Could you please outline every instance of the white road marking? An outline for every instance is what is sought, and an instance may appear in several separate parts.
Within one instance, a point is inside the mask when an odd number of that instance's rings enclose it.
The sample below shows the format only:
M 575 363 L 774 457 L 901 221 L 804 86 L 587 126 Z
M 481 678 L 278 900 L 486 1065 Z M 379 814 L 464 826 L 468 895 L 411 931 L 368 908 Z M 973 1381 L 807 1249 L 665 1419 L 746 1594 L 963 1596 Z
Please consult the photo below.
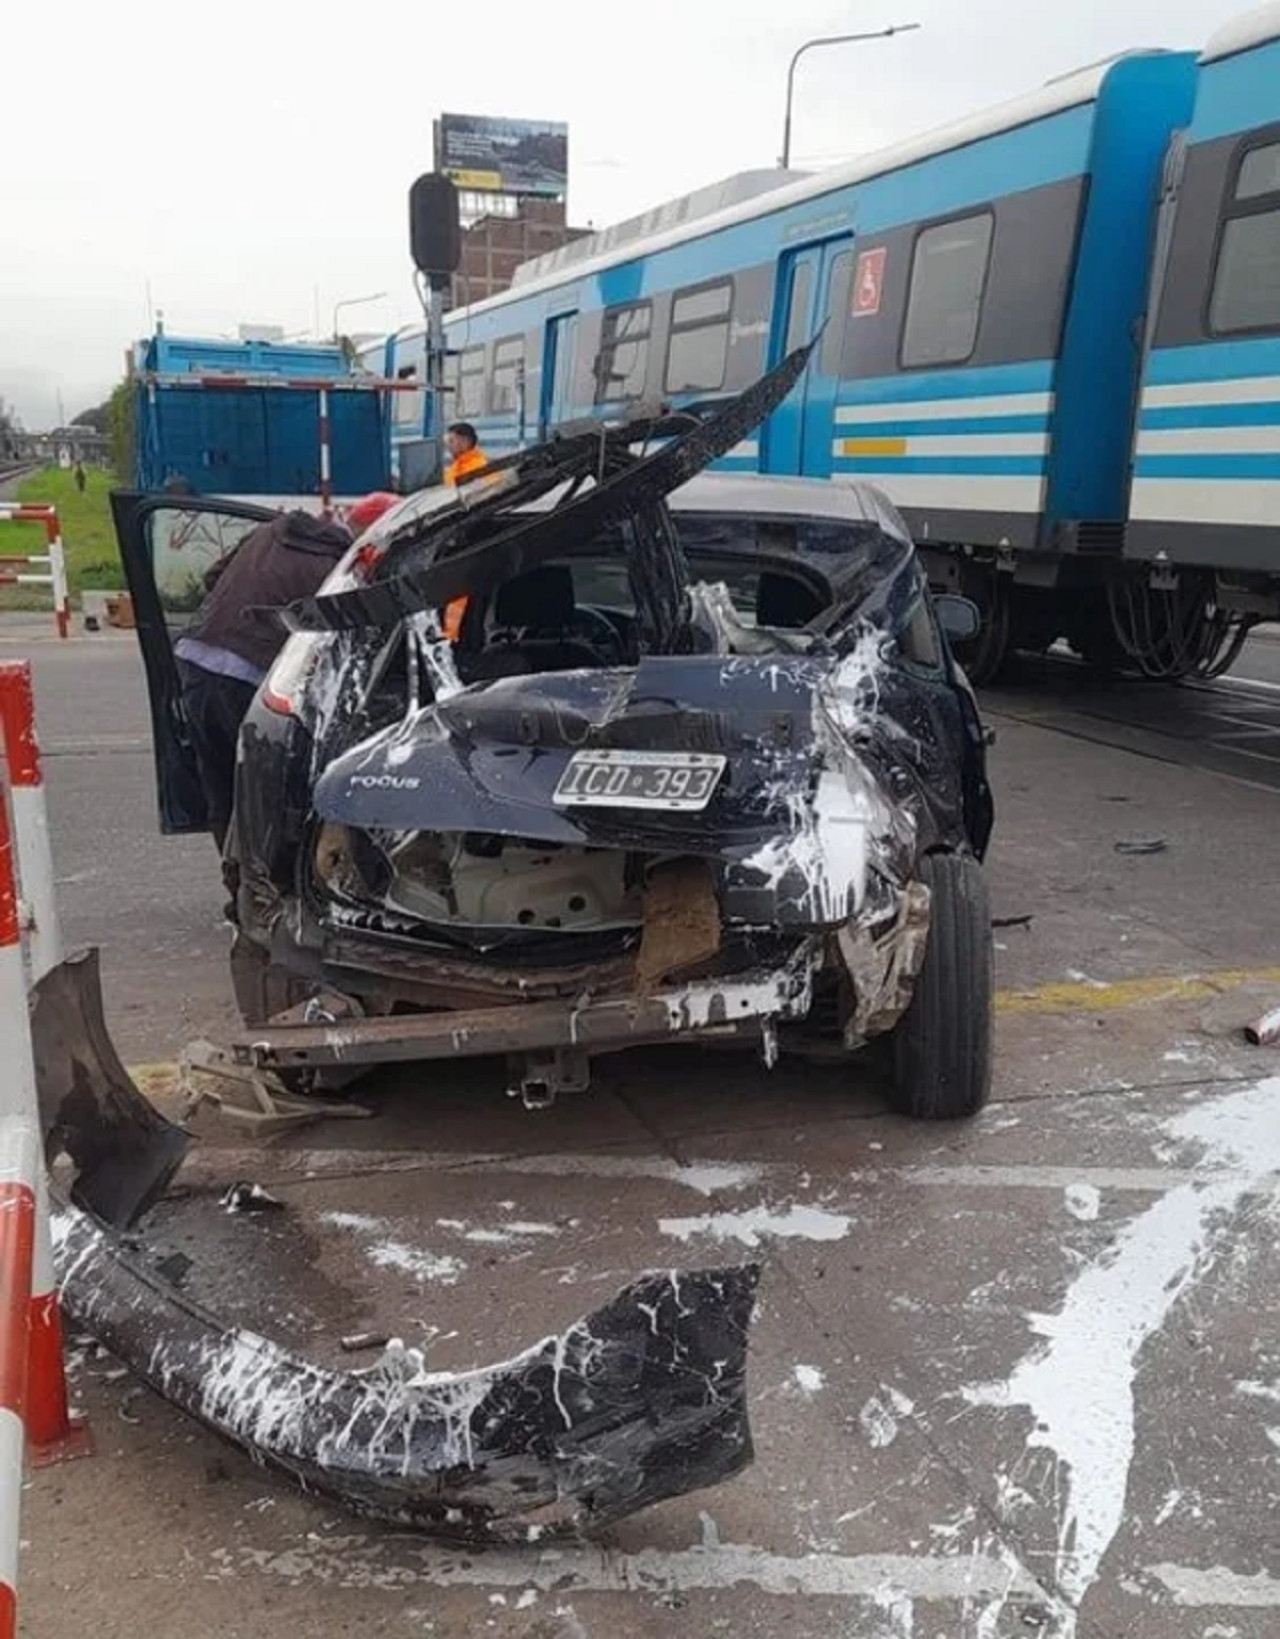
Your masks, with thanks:
M 1044 1592 L 1028 1573 L 999 1555 L 811 1554 L 788 1556 L 738 1544 L 618 1554 L 602 1548 L 571 1548 L 530 1554 L 492 1549 L 480 1554 L 397 1543 L 394 1558 L 385 1541 L 355 1536 L 314 1537 L 282 1550 L 241 1548 L 238 1567 L 228 1556 L 214 1556 L 228 1578 L 252 1569 L 293 1582 L 398 1592 L 418 1583 L 437 1587 L 528 1588 L 565 1594 L 724 1590 L 745 1584 L 772 1595 L 873 1601 L 887 1592 L 912 1600 L 966 1600 L 1006 1595 L 1043 1600 Z
M 270 1156 L 272 1175 L 314 1180 L 373 1173 L 450 1172 L 480 1171 L 529 1176 L 647 1179 L 678 1184 L 705 1196 L 740 1189 L 763 1180 L 774 1168 L 764 1163 L 697 1161 L 682 1164 L 666 1156 L 634 1156 L 589 1152 L 573 1154 L 516 1155 L 344 1149 L 283 1152 Z M 222 1171 L 264 1169 L 263 1150 L 221 1148 L 203 1153 L 199 1162 L 212 1162 Z
M 762 1238 L 804 1239 L 825 1242 L 845 1238 L 852 1226 L 852 1219 L 814 1207 L 793 1205 L 782 1211 L 760 1205 L 743 1211 L 719 1213 L 690 1218 L 660 1218 L 658 1226 L 661 1233 L 687 1243 L 696 1236 L 706 1236 L 718 1242 L 736 1241 L 750 1248 L 759 1247 Z
M 1197 1169 L 1166 1167 L 1089 1167 L 1036 1164 L 961 1164 L 957 1165 L 925 1165 L 852 1171 L 848 1176 L 852 1183 L 896 1183 L 914 1187 L 1001 1189 L 1038 1189 L 1064 1193 L 1071 1188 L 1087 1188 L 1108 1191 L 1161 1194 L 1173 1188 L 1210 1181 L 1221 1183 L 1244 1183 L 1257 1181 L 1250 1171 L 1214 1166 Z

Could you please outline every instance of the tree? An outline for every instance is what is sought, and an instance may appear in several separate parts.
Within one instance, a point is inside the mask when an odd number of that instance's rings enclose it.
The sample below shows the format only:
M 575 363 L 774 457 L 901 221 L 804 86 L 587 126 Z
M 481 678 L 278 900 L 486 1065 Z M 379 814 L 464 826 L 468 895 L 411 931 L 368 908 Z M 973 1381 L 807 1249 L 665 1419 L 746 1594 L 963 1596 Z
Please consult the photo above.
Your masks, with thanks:
M 117 478 L 124 484 L 132 483 L 135 470 L 135 401 L 133 384 L 127 379 L 118 384 L 104 406 L 109 460 Z
M 0 397 L 0 458 L 9 459 L 15 452 L 14 436 L 20 429 L 15 419 L 9 411 L 3 399 Z
M 84 426 L 99 434 L 106 435 L 108 430 L 111 399 L 107 399 L 98 405 L 86 409 L 74 417 L 71 422 L 71 426 Z

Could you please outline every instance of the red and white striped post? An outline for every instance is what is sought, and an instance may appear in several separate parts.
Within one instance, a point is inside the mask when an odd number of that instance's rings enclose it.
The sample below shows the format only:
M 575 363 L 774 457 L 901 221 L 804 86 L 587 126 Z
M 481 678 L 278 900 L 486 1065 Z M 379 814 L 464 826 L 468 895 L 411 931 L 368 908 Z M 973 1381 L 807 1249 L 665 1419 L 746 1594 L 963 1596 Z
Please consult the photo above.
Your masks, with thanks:
M 29 1025 L 12 841 L 6 805 L 0 795 L 0 1067 L 0 1256 L 0 1639 L 11 1639 L 16 1631 L 16 1597 L 23 1462 L 29 1384 L 32 1378 L 33 1269 L 41 1167 L 34 1061 Z
M 18 866 L 20 924 L 26 933 L 30 979 L 33 984 L 63 959 L 63 949 L 57 912 L 53 863 L 40 757 L 35 726 L 34 697 L 30 661 L 0 661 L 0 731 L 9 783 Z
M 24 1358 L 27 1364 L 24 1416 L 28 1450 L 35 1465 L 85 1451 L 85 1431 L 70 1419 L 65 1374 L 63 1338 L 51 1243 L 47 1183 L 39 1145 L 40 1125 L 27 1002 L 28 973 L 33 983 L 62 960 L 61 933 L 57 915 L 53 864 L 34 714 L 34 698 L 29 661 L 0 662 L 0 736 L 3 740 L 8 802 L 0 792 L 0 1077 L 13 1077 L 0 1088 L 0 1124 L 9 1119 L 31 1129 L 36 1145 L 36 1163 L 27 1177 L 34 1196 L 34 1223 L 25 1278 Z M 0 1329 L 9 1324 L 13 1312 L 4 1295 L 10 1290 L 7 1274 L 0 1274 Z M 3 1334 L 0 1330 L 0 1378 L 3 1382 Z M 26 962 L 21 942 L 27 932 Z
M 47 503 L 16 503 L 0 502 L 0 522 L 38 522 L 45 528 L 47 554 L 0 555 L 0 584 L 48 585 L 53 595 L 56 630 L 61 638 L 68 638 L 70 631 L 70 614 L 69 593 L 65 564 L 65 552 L 56 508 Z M 19 573 L 20 568 L 29 568 L 33 565 L 47 567 L 48 573 Z

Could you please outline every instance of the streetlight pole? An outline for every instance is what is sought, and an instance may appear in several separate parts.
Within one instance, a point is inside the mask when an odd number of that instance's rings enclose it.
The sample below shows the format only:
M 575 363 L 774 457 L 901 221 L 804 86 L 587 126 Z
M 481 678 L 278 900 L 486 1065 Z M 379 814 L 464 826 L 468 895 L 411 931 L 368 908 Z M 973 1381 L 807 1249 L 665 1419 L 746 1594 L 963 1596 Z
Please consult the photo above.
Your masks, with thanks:
M 800 58 L 811 49 L 847 43 L 855 43 L 890 37 L 896 34 L 920 29 L 918 22 L 899 25 L 893 25 L 878 31 L 854 33 L 810 39 L 799 46 L 791 58 L 788 71 L 782 149 L 779 165 L 783 170 L 789 167 L 791 146 L 792 109 L 795 71 Z
M 379 292 L 365 296 L 343 299 L 336 303 L 333 310 L 332 333 L 334 340 L 338 340 L 338 315 L 341 308 L 370 303 L 386 299 L 388 292 Z

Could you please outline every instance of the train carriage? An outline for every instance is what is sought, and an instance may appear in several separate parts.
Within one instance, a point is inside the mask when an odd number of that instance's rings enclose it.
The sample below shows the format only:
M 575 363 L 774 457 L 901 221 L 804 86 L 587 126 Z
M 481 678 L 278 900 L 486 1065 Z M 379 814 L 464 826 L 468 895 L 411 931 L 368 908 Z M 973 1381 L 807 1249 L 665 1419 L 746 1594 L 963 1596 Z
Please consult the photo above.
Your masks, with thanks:
M 964 589 L 984 610 L 983 636 L 967 658 L 976 677 L 992 676 L 1012 645 L 1042 649 L 1064 636 L 1087 658 L 1173 676 L 1225 665 L 1249 621 L 1273 613 L 1280 569 L 1275 502 L 1280 480 L 1280 123 L 1280 5 L 1273 4 L 1225 29 L 1204 53 L 1137 51 L 1058 79 L 1033 94 L 816 176 L 748 172 L 526 263 L 509 291 L 447 315 L 449 416 L 474 422 L 489 453 L 505 454 L 581 417 L 619 418 L 643 404 L 703 405 L 742 388 L 803 338 L 822 335 L 805 377 L 760 431 L 720 463 L 729 470 L 871 479 L 886 489 L 909 521 L 936 585 Z M 426 375 L 422 328 L 392 337 L 388 373 Z M 400 438 L 424 437 L 425 394 L 400 402 Z
M 1169 153 L 1155 283 L 1154 320 L 1143 377 L 1125 553 L 1132 564 L 1165 565 L 1169 596 L 1203 596 L 1206 582 L 1221 606 L 1280 617 L 1280 5 L 1271 4 L 1234 21 L 1212 39 L 1202 56 L 1193 119 Z

